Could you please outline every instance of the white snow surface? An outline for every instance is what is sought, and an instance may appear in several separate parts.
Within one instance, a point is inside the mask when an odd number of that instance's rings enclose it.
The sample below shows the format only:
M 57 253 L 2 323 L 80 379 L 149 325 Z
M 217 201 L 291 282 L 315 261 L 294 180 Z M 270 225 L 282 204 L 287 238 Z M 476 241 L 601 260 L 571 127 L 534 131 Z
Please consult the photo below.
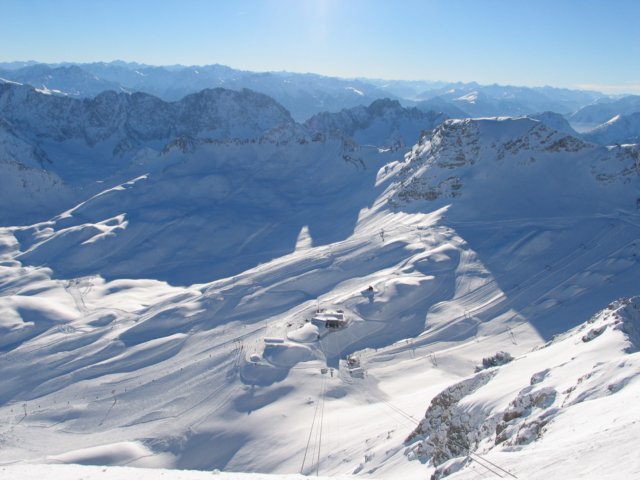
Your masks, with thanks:
M 476 374 L 474 378 L 485 380 L 469 385 L 454 405 L 455 420 L 445 426 L 440 415 L 448 399 L 443 397 L 417 428 L 407 454 L 412 458 L 435 456 L 453 451 L 459 456 L 475 449 L 472 458 L 476 463 L 474 469 L 451 478 L 474 478 L 471 471 L 496 469 L 492 464 L 504 464 L 508 454 L 514 454 L 511 473 L 519 477 L 542 478 L 551 472 L 544 467 L 553 467 L 553 476 L 561 474 L 574 478 L 635 478 L 640 472 L 640 460 L 636 455 L 620 452 L 621 437 L 640 435 L 640 424 L 624 412 L 625 406 L 636 404 L 640 397 L 640 357 L 637 353 L 640 346 L 640 297 L 614 302 L 587 322 L 507 364 Z M 565 456 L 559 466 L 549 461 L 549 449 L 561 450 Z M 441 465 L 442 471 L 458 462 Z M 587 461 L 587 457 L 594 457 L 594 462 Z
M 54 476 L 92 479 L 105 473 L 110 478 L 196 478 L 214 471 L 390 478 L 424 478 L 448 468 L 458 479 L 490 474 L 481 457 L 521 478 L 564 475 L 575 478 L 632 478 L 640 473 L 636 458 L 614 446 L 631 442 L 638 434 L 638 299 L 612 301 L 639 293 L 640 216 L 637 212 L 637 147 L 600 148 L 527 118 L 447 121 L 424 135 L 408 153 L 349 148 L 335 139 L 324 142 L 178 142 L 164 152 L 144 153 L 125 169 L 127 180 L 96 184 L 85 200 L 44 222 L 0 228 L 0 476 L 12 479 Z M 349 326 L 333 331 L 308 322 L 321 309 L 343 311 Z M 502 350 L 516 359 L 476 373 L 476 366 Z M 197 276 L 198 282 L 168 281 Z M 245 478 L 224 473 L 220 478 Z
M 187 470 L 150 469 L 126 467 L 114 467 L 71 465 L 57 465 L 53 464 L 43 465 L 35 465 L 27 465 L 0 467 L 0 477 L 9 480 L 39 480 L 51 478 L 70 480 L 103 480 L 107 478 L 111 480 L 164 480 L 168 478 L 175 480 L 209 480 L 213 478 L 217 480 L 303 480 L 312 478 L 321 480 L 331 478 L 339 480 L 350 477 L 334 477 L 293 475 L 277 475 L 246 473 L 232 473 L 216 471 L 210 472 Z
M 640 112 L 634 112 L 634 113 L 623 115 L 618 114 L 606 122 L 583 134 L 584 138 L 602 145 L 629 144 L 636 144 L 640 143 Z

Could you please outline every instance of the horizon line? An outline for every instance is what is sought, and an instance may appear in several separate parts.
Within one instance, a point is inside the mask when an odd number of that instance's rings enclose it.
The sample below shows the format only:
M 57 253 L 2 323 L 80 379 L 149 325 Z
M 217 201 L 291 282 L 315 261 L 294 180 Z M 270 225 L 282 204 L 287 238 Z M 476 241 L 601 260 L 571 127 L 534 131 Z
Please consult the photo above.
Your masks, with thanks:
M 167 63 L 163 64 L 147 63 L 131 60 L 114 59 L 110 60 L 78 61 L 70 61 L 66 60 L 53 62 L 46 62 L 30 59 L 28 60 L 0 60 L 0 65 L 11 64 L 26 64 L 22 68 L 30 66 L 41 65 L 52 67 L 60 67 L 70 65 L 78 66 L 96 64 L 116 64 L 135 65 L 143 67 L 162 68 L 173 68 L 180 67 L 185 69 L 194 68 L 203 68 L 215 66 L 225 67 L 239 72 L 254 73 L 260 74 L 265 73 L 301 75 L 312 75 L 350 81 L 366 80 L 371 81 L 406 82 L 418 82 L 449 85 L 453 84 L 468 85 L 475 84 L 481 87 L 491 86 L 539 89 L 551 88 L 561 90 L 571 90 L 602 94 L 606 96 L 635 95 L 640 94 L 640 84 L 619 83 L 615 84 L 606 84 L 591 82 L 574 83 L 567 86 L 560 86 L 547 84 L 541 85 L 522 85 L 496 82 L 481 83 L 477 81 L 452 80 L 416 78 L 387 78 L 363 75 L 353 76 L 345 76 L 307 71 L 306 72 L 282 69 L 264 70 L 254 70 L 239 68 L 220 63 L 187 64 L 175 63 Z

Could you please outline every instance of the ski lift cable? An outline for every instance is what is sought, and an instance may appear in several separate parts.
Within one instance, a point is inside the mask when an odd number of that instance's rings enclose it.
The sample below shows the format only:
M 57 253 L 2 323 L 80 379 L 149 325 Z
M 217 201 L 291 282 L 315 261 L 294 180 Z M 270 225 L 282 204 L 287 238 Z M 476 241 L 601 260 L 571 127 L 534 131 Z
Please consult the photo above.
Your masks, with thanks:
M 419 425 L 420 421 L 414 418 L 405 412 L 395 406 L 384 400 L 378 397 L 378 400 L 389 408 L 402 416 L 411 422 L 415 425 Z
M 306 459 L 310 444 L 314 426 L 319 406 L 319 402 L 317 402 L 312 421 L 307 442 L 305 448 L 305 452 L 304 454 L 301 468 L 300 473 L 303 474 L 304 468 L 306 461 Z
M 316 472 L 316 476 L 319 476 L 320 459 L 322 442 L 323 428 L 324 415 L 325 401 L 325 387 L 326 379 L 323 379 L 321 399 L 322 406 L 320 408 L 320 420 L 319 437 L 317 459 Z
M 382 402 L 376 402 L 372 404 L 377 407 L 381 411 L 389 416 L 395 423 L 399 423 L 403 427 L 409 428 L 413 428 L 415 424 L 413 419 L 411 419 L 411 423 L 407 423 L 405 416 L 394 410 L 393 413 L 397 414 L 397 418 L 392 417 L 389 413 L 388 410 L 384 409 L 382 405 L 379 404 Z
M 480 465 L 483 466 L 494 473 L 500 477 L 504 477 L 498 474 L 488 467 L 480 462 L 483 461 L 489 464 L 512 477 L 513 478 L 519 478 L 512 473 L 487 459 L 480 455 L 472 452 L 468 455 L 472 457 L 478 457 L 473 459 Z M 379 401 L 394 411 L 402 414 L 406 418 L 413 422 L 414 424 L 419 425 L 421 422 L 415 419 L 398 407 L 393 405 L 385 400 L 382 399 L 373 392 L 369 390 L 371 394 L 375 396 Z M 455 442 L 450 442 L 454 445 L 458 446 L 458 448 L 463 448 Z M 434 448 L 442 452 L 442 450 L 435 446 L 436 445 L 431 444 Z M 480 459 L 481 461 L 477 460 Z
M 576 251 L 572 252 L 569 256 L 559 260 L 550 266 L 553 270 L 558 270 L 563 269 L 574 262 L 583 255 L 580 250 L 576 249 Z M 541 271 L 529 279 L 528 285 L 523 289 L 514 295 L 518 296 L 522 295 L 524 291 L 536 286 L 545 276 L 545 272 Z M 599 245 L 600 240 L 608 233 L 604 230 L 589 240 L 588 245 L 592 248 L 595 246 Z M 522 322 L 518 325 L 517 325 L 510 330 L 514 331 L 519 330 L 526 327 L 529 324 L 526 322 Z M 455 317 L 454 320 L 464 319 L 464 315 Z M 513 318 L 517 315 L 514 315 L 510 318 Z M 544 295 L 537 298 L 542 298 Z M 419 349 L 422 345 L 418 347 Z
M 478 458 L 485 462 L 486 462 L 515 479 L 519 478 L 518 477 L 509 471 L 501 467 L 493 462 L 475 453 L 471 453 L 470 456 L 473 457 L 478 457 L 473 459 L 482 466 L 482 463 L 478 461 Z M 489 468 L 487 467 L 485 466 L 485 468 Z
M 314 468 L 314 463 L 317 457 L 317 451 L 320 444 L 320 428 L 317 424 L 316 426 L 315 439 L 311 456 L 311 468 L 310 472 L 312 475 Z M 322 407 L 322 393 L 318 399 L 319 412 L 321 415 Z M 316 476 L 317 474 L 317 463 L 316 465 Z M 320 421 L 320 415 L 319 416 L 319 423 Z
M 322 376 L 321 393 L 319 398 L 318 405 L 320 409 L 320 413 L 319 428 L 317 428 L 317 449 L 316 476 L 319 476 L 319 472 L 321 453 L 324 420 L 324 416 L 326 384 L 326 377 L 324 373 Z M 319 348 L 324 357 L 326 362 L 326 353 L 323 347 L 322 342 L 319 342 Z M 315 452 L 315 447 L 312 456 L 313 459 Z
M 470 454 L 466 457 L 471 461 L 475 461 L 476 463 L 500 478 L 504 478 L 505 477 L 498 472 L 489 467 L 490 466 L 485 465 L 476 458 L 473 458 L 471 454 Z
M 314 433 L 318 434 L 317 433 L 317 429 L 314 431 L 315 422 L 317 417 L 317 413 L 319 406 L 319 402 L 317 402 L 315 412 L 314 410 L 314 415 L 309 433 L 309 435 L 305 449 L 305 453 L 303 459 L 303 463 L 301 471 L 301 474 L 304 474 L 304 467 L 306 463 L 306 460 L 308 453 L 312 463 L 315 456 L 315 452 L 316 442 L 314 438 L 313 447 L 311 441 Z M 309 450 L 311 450 L 309 455 Z

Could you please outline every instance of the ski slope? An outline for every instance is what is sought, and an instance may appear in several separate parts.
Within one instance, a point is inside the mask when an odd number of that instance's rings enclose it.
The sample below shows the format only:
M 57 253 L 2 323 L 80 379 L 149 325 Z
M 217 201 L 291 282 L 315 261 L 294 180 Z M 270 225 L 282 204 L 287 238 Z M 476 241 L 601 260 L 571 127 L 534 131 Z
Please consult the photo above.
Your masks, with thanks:
M 138 204 L 151 192 L 161 198 L 172 184 L 169 172 L 189 167 L 191 177 L 206 173 L 205 157 L 164 156 L 162 168 L 105 192 L 44 223 L 0 229 L 0 369 L 1 465 L 13 476 L 42 463 L 332 476 L 359 475 L 378 478 L 421 477 L 450 466 L 466 467 L 455 475 L 478 475 L 478 462 L 462 465 L 468 451 L 448 451 L 457 458 L 435 465 L 426 449 L 406 441 L 439 393 L 457 383 L 469 381 L 482 359 L 504 350 L 517 359 L 483 378 L 487 383 L 456 404 L 474 419 L 469 449 L 523 478 L 551 472 L 555 461 L 573 451 L 580 458 L 573 463 L 583 477 L 600 478 L 601 469 L 616 466 L 611 435 L 591 435 L 580 419 L 605 411 L 601 425 L 618 418 L 613 434 L 633 438 L 637 408 L 615 414 L 636 397 L 637 355 L 606 314 L 595 320 L 608 328 L 594 340 L 583 343 L 581 325 L 616 298 L 637 295 L 640 216 L 631 207 L 638 181 L 628 149 L 611 150 L 584 143 L 528 119 L 448 121 L 420 141 L 405 158 L 392 161 L 383 153 L 363 157 L 369 167 L 352 189 L 334 189 L 326 198 L 333 207 L 357 198 L 358 211 L 326 217 L 318 227 L 297 215 L 285 246 L 238 271 L 194 284 L 169 283 L 159 275 L 122 276 L 108 268 L 116 251 L 123 269 L 154 271 L 156 257 L 126 261 L 128 239 L 146 236 L 171 255 L 176 246 L 161 227 L 135 225 Z M 589 384 L 594 392 L 604 392 L 613 371 L 621 380 L 605 396 L 591 395 L 553 417 L 548 434 L 524 444 L 494 443 L 496 423 L 483 430 L 476 425 L 505 412 L 537 371 L 551 370 L 538 386 L 561 392 L 590 371 L 599 355 L 609 358 Z M 318 310 L 342 311 L 348 325 L 337 329 L 321 328 L 311 320 Z M 339 181 L 335 170 L 318 169 L 318 186 Z M 560 441 L 570 429 L 580 429 L 575 445 Z M 198 236 L 177 224 L 174 232 L 188 241 Z M 637 474 L 637 463 L 629 461 L 616 472 Z M 549 169 L 573 183 L 548 181 Z M 87 257 L 105 263 L 92 269 L 85 269 Z M 604 454 L 585 459 L 586 452 L 602 446 Z M 257 179 L 251 199 L 262 201 Z M 101 255 L 82 253 L 96 243 Z M 156 187 L 138 193 L 138 188 L 150 183 Z M 340 235 L 322 237 L 329 227 Z M 634 323 L 633 306 L 624 311 Z M 209 266 L 197 270 L 204 277 Z

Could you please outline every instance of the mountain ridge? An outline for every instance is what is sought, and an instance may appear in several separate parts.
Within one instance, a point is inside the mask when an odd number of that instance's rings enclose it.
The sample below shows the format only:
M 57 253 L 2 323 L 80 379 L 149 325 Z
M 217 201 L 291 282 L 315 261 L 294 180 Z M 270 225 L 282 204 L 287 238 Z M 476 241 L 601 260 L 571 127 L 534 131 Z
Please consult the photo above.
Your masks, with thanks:
M 302 122 L 323 111 L 336 112 L 344 108 L 369 104 L 378 98 L 400 99 L 407 107 L 438 96 L 449 105 L 444 109 L 449 116 L 457 108 L 455 99 L 476 91 L 489 100 L 483 109 L 476 105 L 471 113 L 478 116 L 528 114 L 550 110 L 568 114 L 605 96 L 596 92 L 578 91 L 548 87 L 520 87 L 495 85 L 480 85 L 476 83 L 382 80 L 361 78 L 345 79 L 306 73 L 278 72 L 253 72 L 238 70 L 222 65 L 186 66 L 177 65 L 165 67 L 118 62 L 86 64 L 66 63 L 54 65 L 41 64 L 26 66 L 23 72 L 15 68 L 0 70 L 1 77 L 60 94 L 69 93 L 77 96 L 90 97 L 106 89 L 105 87 L 118 85 L 117 91 L 144 91 L 169 101 L 173 101 L 195 91 L 218 86 L 234 89 L 249 88 L 270 95 L 286 107 L 297 121 Z M 75 87 L 68 75 L 70 67 L 85 69 L 80 78 L 91 80 L 86 74 L 94 76 L 93 84 L 78 80 Z M 56 69 L 60 69 L 61 78 L 57 79 Z M 30 70 L 39 74 L 29 75 Z
M 584 429 L 580 412 L 616 418 L 615 441 L 637 430 L 637 340 L 637 299 L 611 304 L 602 314 L 579 326 L 615 298 L 637 296 L 640 219 L 638 212 L 638 146 L 602 147 L 577 137 L 557 115 L 543 114 L 536 118 L 451 119 L 406 108 L 392 98 L 318 117 L 308 126 L 298 124 L 277 101 L 252 93 L 245 109 L 241 92 L 208 90 L 185 101 L 184 111 L 144 94 L 109 93 L 99 101 L 56 97 L 13 85 L 0 88 L 18 93 L 10 111 L 15 118 L 0 119 L 0 162 L 16 189 L 0 192 L 18 222 L 0 228 L 0 416 L 1 462 L 57 463 L 185 469 L 389 477 L 478 476 L 475 458 L 485 457 L 518 477 L 534 470 L 545 476 L 574 453 L 603 448 L 608 454 L 569 462 L 595 480 L 604 464 L 618 474 L 635 473 L 634 463 L 619 467 L 611 434 Z M 65 206 L 42 187 L 37 222 L 19 211 L 29 194 L 38 192 L 36 175 L 60 172 L 60 188 L 76 188 Z M 42 104 L 19 112 L 21 97 Z M 136 116 L 127 117 L 128 102 L 135 102 Z M 174 125 L 191 125 L 194 130 L 180 131 Z M 418 423 L 424 426 L 407 442 Z M 80 158 L 88 170 L 77 171 Z

